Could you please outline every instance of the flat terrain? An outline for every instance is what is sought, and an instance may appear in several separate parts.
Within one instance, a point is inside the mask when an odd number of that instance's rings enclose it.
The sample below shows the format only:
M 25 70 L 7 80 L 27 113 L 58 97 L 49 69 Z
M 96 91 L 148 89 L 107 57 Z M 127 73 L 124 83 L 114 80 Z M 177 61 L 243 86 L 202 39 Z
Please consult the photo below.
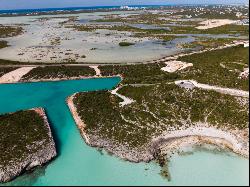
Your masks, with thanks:
M 249 28 L 245 23 L 249 15 L 245 6 L 234 6 L 230 7 L 226 6 L 193 7 L 185 6 L 181 7 L 169 7 L 147 10 L 113 11 L 76 13 L 61 15 L 44 15 L 17 17 L 2 17 L 0 21 L 0 38 L 4 37 L 9 46 L 0 50 L 0 59 L 6 59 L 14 61 L 30 63 L 38 62 L 41 63 L 80 63 L 84 64 L 89 63 L 133 63 L 150 62 L 156 59 L 177 54 L 191 50 L 199 50 L 199 48 L 209 48 L 226 45 L 238 40 L 247 40 L 249 35 Z M 213 19 L 208 12 L 214 12 Z M 225 15 L 221 16 L 221 12 L 225 12 Z M 198 29 L 204 25 L 205 29 Z

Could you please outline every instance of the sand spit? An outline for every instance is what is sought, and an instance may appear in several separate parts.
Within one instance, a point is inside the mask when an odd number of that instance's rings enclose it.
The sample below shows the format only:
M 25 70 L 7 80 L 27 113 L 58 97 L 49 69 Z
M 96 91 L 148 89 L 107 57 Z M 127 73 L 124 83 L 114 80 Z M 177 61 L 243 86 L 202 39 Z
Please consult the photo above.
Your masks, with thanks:
M 28 73 L 33 69 L 36 67 L 21 67 L 23 68 L 19 68 L 6 74 L 1 77 L 0 78 L 0 84 L 7 83 L 15 83 L 20 81 L 22 77 Z
M 218 27 L 225 25 L 236 23 L 238 22 L 234 20 L 224 19 L 210 19 L 199 23 L 201 26 L 196 27 L 197 29 L 204 30 L 213 28 Z
M 219 92 L 223 94 L 228 94 L 234 96 L 240 97 L 244 97 L 249 98 L 249 92 L 247 91 L 240 90 L 236 89 L 226 88 L 216 86 L 212 86 L 205 84 L 201 84 L 196 81 L 192 80 L 177 80 L 179 81 L 175 81 L 175 84 L 179 86 L 187 89 L 191 89 L 195 87 L 207 90 L 213 90 Z
M 188 67 L 192 67 L 194 65 L 191 63 L 186 63 L 181 61 L 177 61 L 173 60 L 175 61 L 168 61 L 164 63 L 168 66 L 162 68 L 160 69 L 169 73 L 171 73 L 175 72 L 179 70 L 182 70 Z
M 47 137 L 44 137 L 44 139 L 39 141 L 33 142 L 34 143 L 26 146 L 28 147 L 29 146 L 31 150 L 32 149 L 36 150 L 36 152 L 32 153 L 30 153 L 27 157 L 23 158 L 22 159 L 22 155 L 18 155 L 21 156 L 15 160 L 11 162 L 5 167 L 3 167 L 0 162 L 0 182 L 7 182 L 17 177 L 23 173 L 32 169 L 38 166 L 41 166 L 47 163 L 53 159 L 57 154 L 54 140 L 53 139 L 52 134 L 48 120 L 45 113 L 44 109 L 40 108 L 33 108 L 35 109 L 31 109 L 38 113 L 43 119 L 44 121 L 44 125 L 47 130 Z M 45 140 L 48 139 L 48 142 Z M 13 149 L 16 145 L 12 145 L 14 146 Z
M 117 87 L 117 88 L 111 91 L 111 94 L 115 95 L 121 98 L 122 100 L 123 98 L 123 102 L 121 102 L 118 104 L 122 107 L 125 107 L 123 106 L 131 104 L 136 101 L 133 101 L 135 100 L 126 97 L 116 92 L 122 87 Z

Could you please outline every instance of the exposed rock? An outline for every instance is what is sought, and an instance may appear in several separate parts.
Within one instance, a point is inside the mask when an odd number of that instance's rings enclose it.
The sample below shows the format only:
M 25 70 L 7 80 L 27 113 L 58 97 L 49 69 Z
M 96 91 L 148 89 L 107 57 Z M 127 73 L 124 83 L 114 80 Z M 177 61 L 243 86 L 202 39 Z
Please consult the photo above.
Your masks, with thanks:
M 7 134 L 0 137 L 0 146 L 1 150 L 0 155 L 0 182 L 7 182 L 15 178 L 21 174 L 38 166 L 41 166 L 47 163 L 57 155 L 55 145 L 47 118 L 45 112 L 42 108 L 37 108 L 26 111 L 22 111 L 10 114 L 0 116 L 1 121 L 0 128 L 2 133 Z M 22 113 L 25 113 L 25 115 L 32 116 L 27 120 Z M 16 126 L 13 128 L 9 128 L 10 125 Z M 27 124 L 23 124 L 24 119 L 25 120 Z M 40 127 L 42 121 L 44 125 Z M 37 127 L 33 124 L 38 124 L 38 127 Z M 18 123 L 15 121 L 19 121 Z

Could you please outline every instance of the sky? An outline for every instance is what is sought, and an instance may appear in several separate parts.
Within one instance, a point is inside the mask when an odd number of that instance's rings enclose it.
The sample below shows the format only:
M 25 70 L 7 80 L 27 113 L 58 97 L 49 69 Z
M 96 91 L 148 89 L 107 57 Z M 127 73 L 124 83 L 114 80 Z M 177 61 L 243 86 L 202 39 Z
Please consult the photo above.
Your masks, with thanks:
M 51 8 L 72 7 L 94 6 L 104 6 L 119 5 L 117 6 L 124 5 L 154 5 L 175 4 L 223 4 L 248 3 L 248 0 L 0 0 L 0 10 L 13 9 L 20 9 L 41 8 Z

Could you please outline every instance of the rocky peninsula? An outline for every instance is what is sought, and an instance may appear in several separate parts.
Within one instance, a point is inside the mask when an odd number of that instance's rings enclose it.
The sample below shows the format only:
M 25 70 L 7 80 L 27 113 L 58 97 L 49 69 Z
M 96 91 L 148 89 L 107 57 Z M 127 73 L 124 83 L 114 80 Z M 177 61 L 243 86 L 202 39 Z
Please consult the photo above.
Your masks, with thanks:
M 34 109 L 12 113 L 8 114 L 0 115 L 0 146 L 1 150 L 0 157 L 0 182 L 7 182 L 15 178 L 24 172 L 32 170 L 36 167 L 41 166 L 47 163 L 54 158 L 57 154 L 54 140 L 53 139 L 50 127 L 45 112 L 42 108 L 34 108 Z

